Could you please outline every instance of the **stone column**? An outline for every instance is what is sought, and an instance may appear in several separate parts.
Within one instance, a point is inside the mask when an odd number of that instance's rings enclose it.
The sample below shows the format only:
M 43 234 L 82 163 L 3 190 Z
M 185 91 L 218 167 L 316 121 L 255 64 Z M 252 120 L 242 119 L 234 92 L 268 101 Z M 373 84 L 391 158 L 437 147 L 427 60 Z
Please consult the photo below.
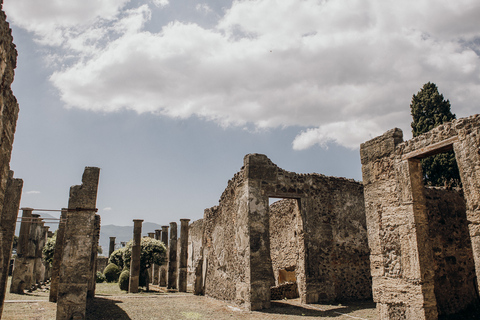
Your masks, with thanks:
M 97 259 L 98 255 L 98 251 L 100 232 L 101 219 L 100 215 L 96 214 L 95 217 L 95 226 L 94 237 L 92 242 L 91 255 L 91 262 L 90 267 L 91 269 L 87 295 L 88 298 L 92 298 L 95 296 L 96 280 Z
M 1 263 L 0 268 L 0 318 L 2 313 L 6 290 L 9 268 L 11 257 L 13 240 L 20 202 L 23 185 L 23 180 L 13 178 L 13 171 L 10 170 L 5 193 L 4 203 L 1 214 L 0 222 L 1 246 L 0 251 L 2 255 L 0 258 Z
M 31 283 L 31 279 L 33 272 L 33 265 L 30 265 L 27 259 L 29 239 L 30 230 L 32 223 L 32 208 L 22 208 L 22 220 L 20 228 L 19 237 L 17 247 L 17 256 L 14 263 L 14 268 L 10 290 L 11 293 L 23 294 L 26 287 Z
M 133 241 L 130 266 L 129 291 L 131 293 L 136 293 L 138 292 L 140 272 L 141 243 L 142 222 L 145 220 L 135 219 L 134 220 Z
M 168 247 L 169 249 L 168 242 L 168 230 L 169 226 L 162 226 L 161 236 L 161 240 L 165 246 L 167 250 L 167 255 L 166 260 L 164 264 L 160 266 L 159 282 L 159 286 L 164 287 L 168 286 L 167 285 L 167 274 L 168 254 Z
M 177 289 L 177 273 L 178 269 L 177 260 L 177 222 L 170 222 L 170 241 L 168 254 L 169 258 L 168 263 L 168 275 L 167 282 L 168 280 L 167 289 Z
M 32 285 L 40 285 L 43 283 L 45 275 L 45 270 L 44 265 L 42 259 L 42 251 L 46 241 L 46 227 L 48 230 L 48 227 L 44 226 L 44 221 L 39 220 L 36 226 L 35 238 L 36 246 L 35 250 L 34 269 L 34 275 L 35 281 Z
M 474 263 L 475 263 L 477 292 L 480 292 L 480 129 L 478 123 L 475 130 L 469 126 L 459 131 L 459 141 L 453 144 L 462 183 L 463 192 L 466 204 L 466 212 L 472 247 Z
M 160 266 L 156 264 L 154 264 L 153 267 L 153 277 L 152 282 L 154 285 L 158 285 L 159 283 L 159 270 Z M 155 238 L 156 240 L 160 240 L 161 231 L 160 229 L 156 229 L 155 232 Z
M 372 281 L 373 298 L 381 319 L 405 319 L 432 320 L 438 318 L 433 285 L 434 261 L 428 237 L 428 226 L 426 212 L 426 205 L 420 159 L 403 159 L 399 156 L 399 144 L 403 142 L 403 132 L 395 128 L 378 137 L 364 143 L 360 146 L 365 203 Z
M 60 267 L 60 278 L 58 288 L 57 313 L 56 320 L 85 319 L 88 286 L 92 275 L 92 247 L 95 241 L 96 207 L 98 184 L 100 169 L 95 167 L 86 167 L 82 179 L 82 185 L 72 186 L 70 190 L 70 194 L 65 231 L 65 235 L 62 259 Z
M 60 268 L 63 252 L 64 243 L 65 231 L 67 216 L 67 208 L 63 208 L 61 214 L 59 224 L 57 231 L 56 239 L 55 243 L 54 254 L 52 263 L 50 288 L 49 299 L 50 302 L 57 302 Z
M 187 292 L 187 271 L 188 249 L 188 237 L 189 223 L 190 219 L 180 219 L 181 223 L 180 244 L 179 270 L 179 276 L 178 286 L 179 292 Z
M 109 258 L 114 250 L 115 252 L 115 241 L 116 237 L 109 237 L 110 241 L 109 246 L 109 251 L 108 256 Z
M 148 272 L 149 280 L 148 278 L 149 283 L 153 283 L 153 263 L 148 270 Z M 155 232 L 149 232 L 148 235 L 148 237 L 153 239 L 155 236 Z

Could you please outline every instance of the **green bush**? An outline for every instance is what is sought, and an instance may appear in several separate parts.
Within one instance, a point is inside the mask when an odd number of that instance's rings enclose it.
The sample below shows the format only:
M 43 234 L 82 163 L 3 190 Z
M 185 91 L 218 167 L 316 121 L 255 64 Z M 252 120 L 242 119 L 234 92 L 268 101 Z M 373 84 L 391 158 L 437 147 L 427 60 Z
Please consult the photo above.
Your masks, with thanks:
M 120 289 L 124 291 L 128 291 L 129 283 L 129 275 L 130 271 L 127 269 L 124 269 L 121 273 L 118 282 Z
M 124 260 L 123 256 L 124 254 L 125 248 L 121 248 L 112 252 L 112 253 L 109 258 L 109 263 L 112 263 L 116 265 L 121 269 L 125 268 L 124 267 Z
M 106 281 L 106 279 L 103 273 L 99 271 L 97 271 L 96 274 L 96 283 L 102 283 Z
M 104 274 L 107 282 L 117 282 L 119 278 L 121 272 L 120 268 L 115 264 L 111 263 L 104 269 Z

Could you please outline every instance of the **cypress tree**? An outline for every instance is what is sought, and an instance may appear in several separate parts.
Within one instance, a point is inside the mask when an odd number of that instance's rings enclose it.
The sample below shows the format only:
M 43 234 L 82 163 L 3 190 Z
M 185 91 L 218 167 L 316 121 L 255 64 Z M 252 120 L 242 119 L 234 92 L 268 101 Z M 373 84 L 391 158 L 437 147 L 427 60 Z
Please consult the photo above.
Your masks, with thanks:
M 417 94 L 412 96 L 412 101 L 410 105 L 413 122 L 411 123 L 413 138 L 431 130 L 440 124 L 454 120 L 457 117 L 450 111 L 450 101 L 444 99 L 443 95 L 438 92 L 438 88 L 434 83 L 428 82 L 423 87 Z M 460 179 L 455 157 L 453 150 L 448 152 L 422 159 L 423 178 L 426 185 L 439 186 L 460 186 Z

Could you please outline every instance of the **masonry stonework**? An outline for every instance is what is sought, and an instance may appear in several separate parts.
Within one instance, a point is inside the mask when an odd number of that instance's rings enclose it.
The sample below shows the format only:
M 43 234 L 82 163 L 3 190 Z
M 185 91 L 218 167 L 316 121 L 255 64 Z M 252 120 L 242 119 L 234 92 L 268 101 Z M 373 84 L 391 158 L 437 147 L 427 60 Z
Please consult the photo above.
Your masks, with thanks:
M 17 61 L 17 52 L 13 40 L 12 34 L 3 9 L 3 0 L 0 0 L 0 73 L 1 80 L 0 83 L 0 215 L 0 221 L 3 227 L 5 225 L 2 217 L 4 213 L 3 207 L 5 204 L 5 193 L 8 192 L 7 187 L 9 183 L 10 171 L 10 161 L 16 125 L 19 109 L 17 101 L 11 89 L 11 85 L 14 79 L 14 71 Z M 6 234 L 0 229 L 0 279 L 6 278 L 4 273 L 8 273 L 8 269 L 3 268 L 3 256 L 10 252 L 14 237 L 10 237 L 10 229 Z M 0 294 L 1 298 L 0 305 L 0 318 L 1 316 L 3 301 L 3 294 Z M 6 283 L 0 286 L 0 290 L 5 290 Z
M 1 244 L 0 251 L 0 318 L 3 310 L 3 304 L 7 288 L 7 280 L 9 272 L 9 268 L 12 252 L 12 247 L 16 222 L 19 208 L 23 185 L 23 180 L 13 178 L 13 171 L 10 170 L 7 185 L 4 200 L 4 202 L 0 218 L 0 223 L 1 227 L 0 232 Z
M 371 295 L 371 285 L 369 271 L 369 259 L 362 184 L 352 180 L 329 177 L 317 174 L 297 174 L 280 169 L 264 155 L 250 154 L 245 157 L 243 169 L 234 176 L 223 193 L 218 206 L 205 210 L 203 222 L 204 226 L 203 248 L 205 294 L 219 299 L 232 301 L 253 311 L 270 307 L 270 290 L 275 284 L 274 259 L 282 263 L 294 263 L 293 267 L 301 300 L 305 303 L 352 299 L 368 299 Z M 269 197 L 294 199 L 296 213 L 290 219 L 294 239 L 288 239 L 295 243 L 296 256 L 289 262 L 287 257 L 280 258 L 276 245 L 280 242 L 271 238 L 271 228 L 277 230 L 282 227 L 270 226 Z M 272 251 L 271 242 L 275 245 Z
M 360 151 L 361 155 L 369 245 L 371 252 L 370 258 L 373 281 L 373 296 L 382 319 L 437 319 L 438 314 L 455 312 L 463 306 L 454 295 L 460 293 L 470 295 L 465 281 L 478 287 L 480 270 L 480 114 L 443 124 L 426 133 L 404 142 L 402 130 L 393 129 L 380 136 L 362 144 Z M 477 283 L 472 283 L 469 269 L 457 275 L 464 277 L 457 288 L 447 289 L 453 281 L 444 275 L 451 265 L 453 274 L 460 269 L 462 264 L 468 267 L 468 254 L 463 260 L 451 254 L 452 248 L 456 246 L 463 252 L 469 252 L 464 237 L 466 230 L 459 227 L 456 235 L 450 238 L 442 238 L 448 233 L 443 225 L 441 214 L 435 213 L 429 203 L 423 182 L 420 159 L 454 149 L 462 183 L 466 209 L 466 217 L 475 268 Z M 434 226 L 445 230 L 437 236 L 431 233 Z M 450 300 L 452 303 L 439 306 L 439 300 Z M 439 292 L 450 293 L 447 297 L 436 297 Z M 461 225 L 464 218 L 460 217 L 452 223 Z M 448 242 L 448 246 L 440 248 L 438 242 Z M 452 208 L 454 213 L 461 209 Z
M 59 277 L 56 320 L 81 319 L 85 319 L 86 305 L 88 290 L 93 277 L 94 261 L 92 261 L 93 251 L 98 246 L 97 227 L 100 221 L 96 217 L 96 202 L 100 169 L 95 167 L 86 167 L 82 179 L 82 185 L 71 186 L 66 221 L 63 249 L 59 273 Z

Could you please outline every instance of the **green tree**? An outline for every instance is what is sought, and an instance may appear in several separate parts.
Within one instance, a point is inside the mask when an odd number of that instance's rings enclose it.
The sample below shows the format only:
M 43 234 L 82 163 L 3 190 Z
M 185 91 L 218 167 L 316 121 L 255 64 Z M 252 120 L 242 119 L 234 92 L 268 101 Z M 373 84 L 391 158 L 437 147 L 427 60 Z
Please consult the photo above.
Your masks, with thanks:
M 57 232 L 56 230 L 52 237 L 47 240 L 42 250 L 42 254 L 44 261 L 48 262 L 51 266 L 53 262 L 53 260 L 55 247 Z
M 428 82 L 423 87 L 417 94 L 412 96 L 412 101 L 410 105 L 413 122 L 411 123 L 413 138 L 431 130 L 437 126 L 456 119 L 456 115 L 451 112 L 449 100 L 445 100 L 442 94 L 440 94 L 437 87 L 434 83 Z M 453 151 L 448 152 L 422 159 L 422 166 L 424 182 L 426 185 L 441 186 L 460 186 L 460 179 L 458 169 Z
M 140 263 L 141 269 L 148 269 L 151 265 L 155 264 L 160 265 L 165 262 L 166 254 L 166 250 L 165 246 L 161 241 L 148 237 L 143 237 L 141 240 L 141 256 Z M 124 249 L 123 259 L 125 267 L 130 268 L 131 255 L 133 243 L 131 239 L 126 245 Z

